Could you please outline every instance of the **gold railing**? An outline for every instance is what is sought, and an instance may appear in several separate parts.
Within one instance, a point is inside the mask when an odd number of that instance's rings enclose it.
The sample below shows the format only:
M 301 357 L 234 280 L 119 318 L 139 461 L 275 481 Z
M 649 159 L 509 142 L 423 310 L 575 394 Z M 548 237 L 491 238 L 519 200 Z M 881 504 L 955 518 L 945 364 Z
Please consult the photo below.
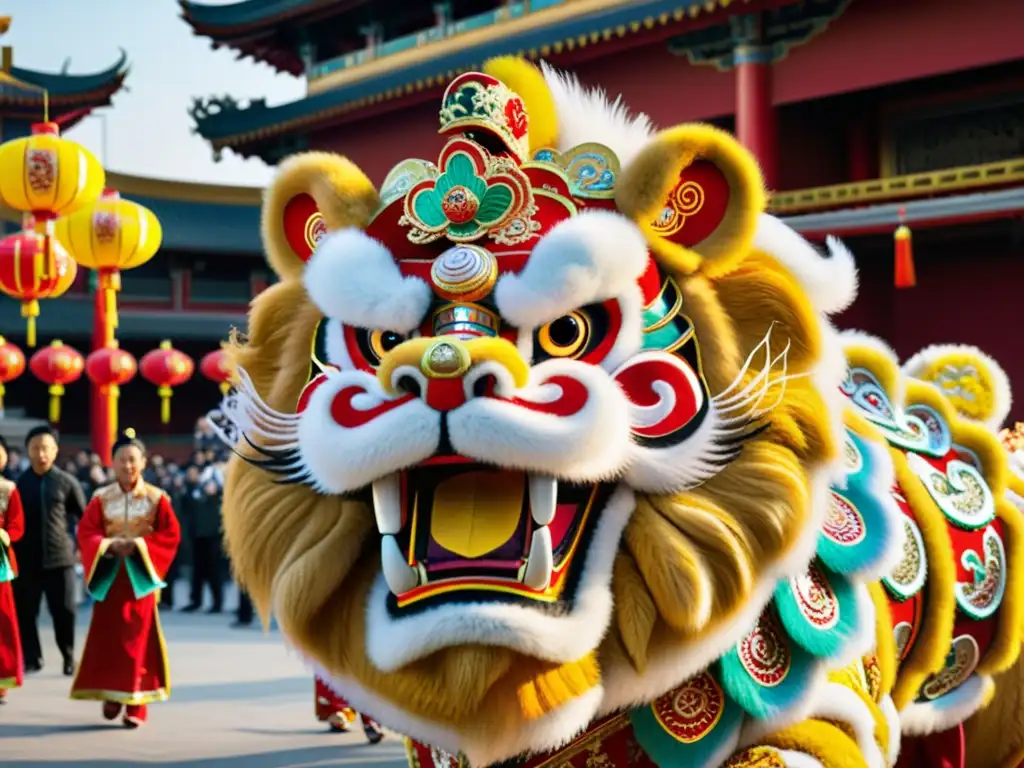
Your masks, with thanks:
M 777 214 L 792 214 L 881 202 L 892 202 L 947 194 L 981 188 L 1024 183 L 1024 157 L 1012 160 L 866 181 L 772 193 L 769 210 Z

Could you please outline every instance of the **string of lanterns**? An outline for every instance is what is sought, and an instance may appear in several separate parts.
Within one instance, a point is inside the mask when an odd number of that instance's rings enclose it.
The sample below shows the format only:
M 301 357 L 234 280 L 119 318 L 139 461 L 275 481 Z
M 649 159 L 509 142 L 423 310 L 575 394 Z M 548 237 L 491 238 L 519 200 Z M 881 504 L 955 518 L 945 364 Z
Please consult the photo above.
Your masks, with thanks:
M 49 421 L 60 422 L 60 400 L 67 387 L 85 375 L 97 390 L 92 406 L 101 413 L 93 422 L 94 451 L 108 455 L 117 429 L 117 402 L 121 388 L 139 374 L 156 387 L 161 404 L 161 422 L 169 423 L 172 390 L 190 380 L 196 367 L 193 360 L 166 340 L 139 361 L 120 347 L 114 335 L 118 326 L 117 301 L 122 272 L 144 265 L 159 251 L 163 230 L 157 217 L 145 207 L 120 197 L 116 191 L 105 189 L 106 173 L 97 159 L 81 145 L 61 137 L 58 125 L 50 121 L 33 125 L 29 136 L 0 144 L 0 203 L 22 214 L 22 231 L 0 240 L 0 292 L 20 302 L 25 323 L 27 348 L 36 348 L 41 301 L 61 297 L 74 284 L 79 267 L 97 272 L 93 348 L 88 357 L 57 339 L 31 354 L 27 368 L 50 388 Z M 5 385 L 21 376 L 27 367 L 24 352 L 0 336 L 0 415 Z M 199 370 L 225 390 L 230 376 L 223 349 L 204 356 Z

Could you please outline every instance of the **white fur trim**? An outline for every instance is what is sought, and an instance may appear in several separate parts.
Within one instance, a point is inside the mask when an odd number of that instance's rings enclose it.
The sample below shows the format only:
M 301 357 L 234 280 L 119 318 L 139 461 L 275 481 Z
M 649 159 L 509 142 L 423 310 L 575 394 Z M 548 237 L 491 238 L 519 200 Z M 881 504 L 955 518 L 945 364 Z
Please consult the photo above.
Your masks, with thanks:
M 1008 489 L 1006 492 L 1006 498 L 1015 505 L 1017 509 L 1024 513 L 1024 498 L 1019 495 L 1012 490 Z M 1024 458 L 1014 453 L 1011 457 L 1011 460 L 1015 460 L 1024 464 Z M 1011 471 L 1022 472 L 1018 467 L 1013 467 L 1011 462 Z
M 525 400 L 543 402 L 559 396 L 560 386 L 548 382 L 552 377 L 563 376 L 579 382 L 587 390 L 587 401 L 580 411 L 569 417 L 562 417 L 531 410 L 511 402 L 493 398 L 476 398 L 448 414 L 448 425 L 451 444 L 459 454 L 484 462 L 507 468 L 541 472 L 563 479 L 581 482 L 615 479 L 621 476 L 631 443 L 629 406 L 625 395 L 608 374 L 599 367 L 573 360 L 549 360 L 531 368 L 529 386 L 513 394 Z
M 611 615 L 612 602 L 611 587 L 612 568 L 623 530 L 635 506 L 634 491 L 620 484 L 601 512 L 591 545 L 570 567 L 583 569 L 572 610 L 557 616 L 528 606 L 497 603 L 445 604 L 405 618 L 394 619 L 387 611 L 386 602 L 389 590 L 382 576 L 378 577 L 368 597 L 367 610 L 366 649 L 371 661 L 383 671 L 390 672 L 440 649 L 456 645 L 478 644 L 508 647 L 530 656 L 556 662 L 576 661 L 597 647 L 606 633 Z
M 859 330 L 844 330 L 839 333 L 840 342 L 844 351 L 854 347 L 864 347 L 874 351 L 888 358 L 895 366 L 899 367 L 899 357 L 890 345 L 878 337 Z M 899 410 L 903 407 L 905 394 L 902 379 L 898 376 L 896 386 L 898 391 L 887 393 L 894 409 Z
M 311 299 L 324 314 L 351 326 L 407 333 L 420 324 L 430 305 L 431 291 L 428 285 L 418 278 L 402 276 L 390 252 L 383 244 L 355 228 L 346 228 L 327 234 L 316 248 L 307 264 L 303 277 L 304 284 Z
M 887 761 L 874 737 L 875 725 L 874 717 L 863 701 L 851 690 L 840 684 L 831 682 L 823 687 L 809 714 L 810 717 L 846 723 L 853 729 L 856 741 L 868 768 L 886 768 Z
M 854 587 L 855 608 L 857 616 L 857 632 L 849 639 L 840 652 L 835 658 L 828 660 L 829 668 L 842 668 L 872 651 L 876 645 L 876 615 L 875 606 L 866 585 L 857 583 Z
M 602 693 L 600 685 L 545 716 L 526 725 L 518 721 L 510 724 L 504 734 L 491 730 L 484 732 L 473 728 L 472 722 L 466 723 L 466 730 L 462 732 L 413 716 L 359 684 L 354 678 L 342 675 L 334 675 L 300 654 L 310 671 L 336 692 L 348 700 L 357 711 L 365 712 L 383 725 L 404 735 L 452 754 L 463 753 L 473 765 L 488 765 L 529 752 L 541 753 L 559 748 L 567 743 L 590 724 Z
M 634 706 L 640 706 L 665 693 L 706 668 L 733 646 L 754 627 L 764 607 L 772 597 L 778 581 L 804 573 L 816 550 L 819 533 L 829 501 L 829 469 L 823 468 L 811 472 L 811 492 L 809 520 L 792 548 L 777 561 L 763 570 L 746 603 L 731 620 L 715 630 L 698 636 L 692 644 L 674 646 L 662 654 L 650 657 L 644 673 L 640 676 L 629 664 L 603 668 L 605 697 L 601 704 L 600 715 Z
M 541 68 L 555 103 L 559 127 L 557 149 L 564 151 L 585 143 L 594 142 L 602 144 L 615 152 L 622 168 L 627 167 L 650 139 L 655 129 L 646 113 L 632 114 L 619 95 L 612 102 L 601 87 L 585 88 L 575 75 L 557 70 L 541 61 Z
M 786 768 L 824 768 L 824 765 L 815 758 L 805 753 L 788 750 L 777 750 L 777 754 L 783 761 Z
M 297 437 L 302 463 L 313 479 L 314 488 L 322 493 L 339 494 L 358 489 L 389 473 L 418 463 L 434 453 L 441 436 L 441 415 L 417 398 L 374 418 L 363 425 L 349 429 L 342 426 L 330 415 L 333 398 L 342 390 L 354 386 L 364 391 L 353 399 L 353 405 L 363 410 L 370 410 L 394 398 L 384 393 L 374 375 L 361 371 L 328 371 L 328 379 L 314 391 L 298 422 Z
M 889 731 L 889 743 L 887 749 L 887 758 L 889 766 L 895 766 L 899 756 L 901 745 L 901 729 L 900 716 L 892 700 L 890 695 L 886 694 L 879 702 L 879 706 L 885 718 Z
M 536 328 L 580 307 L 620 296 L 635 284 L 648 265 L 648 251 L 645 237 L 636 225 L 620 214 L 603 210 L 588 210 L 559 223 L 534 246 L 529 260 L 520 274 L 507 273 L 499 280 L 495 290 L 495 301 L 503 317 L 519 329 Z
M 909 736 L 923 736 L 948 729 L 964 722 L 983 707 L 990 698 L 994 682 L 990 676 L 973 674 L 957 688 L 935 701 L 912 703 L 900 712 L 903 734 Z
M 947 355 L 964 355 L 972 358 L 972 363 L 986 372 L 993 383 L 993 415 L 983 423 L 994 431 L 999 430 L 1009 414 L 1012 404 L 1012 392 L 1009 379 L 1005 371 L 993 358 L 972 345 L 954 344 L 940 344 L 926 347 L 907 360 L 903 366 L 904 373 L 913 378 L 920 378 L 925 368 L 933 365 Z
M 818 310 L 827 314 L 834 314 L 842 311 L 851 305 L 856 297 L 858 289 L 858 273 L 853 255 L 839 239 L 829 236 L 826 241 L 829 257 L 824 257 L 810 242 L 781 220 L 764 212 L 759 218 L 753 241 L 754 248 L 773 257 L 789 270 L 805 289 Z

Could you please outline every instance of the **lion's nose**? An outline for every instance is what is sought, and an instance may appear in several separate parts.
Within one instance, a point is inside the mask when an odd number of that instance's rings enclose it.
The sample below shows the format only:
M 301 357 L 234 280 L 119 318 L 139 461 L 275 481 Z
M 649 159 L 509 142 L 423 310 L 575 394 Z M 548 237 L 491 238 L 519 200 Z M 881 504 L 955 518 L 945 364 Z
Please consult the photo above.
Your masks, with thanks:
M 472 365 L 472 358 L 466 345 L 460 341 L 443 339 L 433 342 L 425 351 L 420 361 L 420 368 L 423 374 L 429 379 L 450 379 L 463 377 Z
M 525 386 L 528 378 L 528 366 L 512 343 L 504 339 L 483 337 L 467 341 L 445 337 L 422 337 L 405 341 L 386 354 L 377 371 L 378 378 L 383 388 L 390 393 L 408 392 L 423 398 L 428 405 L 438 411 L 448 411 L 457 408 L 473 397 L 489 393 L 496 388 L 519 388 Z

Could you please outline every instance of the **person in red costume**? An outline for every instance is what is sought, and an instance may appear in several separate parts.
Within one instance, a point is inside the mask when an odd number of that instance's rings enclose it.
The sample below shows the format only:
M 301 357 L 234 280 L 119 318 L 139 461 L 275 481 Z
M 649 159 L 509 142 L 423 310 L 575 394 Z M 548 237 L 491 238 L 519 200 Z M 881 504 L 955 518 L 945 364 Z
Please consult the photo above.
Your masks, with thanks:
M 345 699 L 334 693 L 319 677 L 315 679 L 315 709 L 317 717 L 320 722 L 327 722 L 330 729 L 336 732 L 347 732 L 356 719 L 357 714 Z M 366 739 L 372 744 L 378 744 L 384 737 L 383 731 L 378 722 L 364 714 L 360 714 Z
M 0 475 L 0 704 L 5 703 L 7 691 L 22 686 L 24 667 L 18 624 L 11 582 L 17 577 L 17 565 L 12 544 L 20 539 L 24 532 L 24 517 L 19 493 L 15 483 Z M 0 436 L 0 474 L 6 468 L 8 455 L 5 441 Z
M 117 482 L 97 490 L 86 509 L 77 531 L 83 566 L 87 569 L 87 587 L 95 602 L 83 655 L 71 691 L 71 698 L 103 701 L 103 717 L 112 721 L 122 714 L 125 727 L 135 728 L 147 721 L 147 704 L 168 699 L 170 692 L 167 653 L 157 610 L 158 593 L 165 585 L 163 578 L 173 560 L 179 544 L 180 526 L 165 492 L 141 480 L 146 463 L 145 447 L 132 430 L 126 430 L 114 445 L 113 454 Z

